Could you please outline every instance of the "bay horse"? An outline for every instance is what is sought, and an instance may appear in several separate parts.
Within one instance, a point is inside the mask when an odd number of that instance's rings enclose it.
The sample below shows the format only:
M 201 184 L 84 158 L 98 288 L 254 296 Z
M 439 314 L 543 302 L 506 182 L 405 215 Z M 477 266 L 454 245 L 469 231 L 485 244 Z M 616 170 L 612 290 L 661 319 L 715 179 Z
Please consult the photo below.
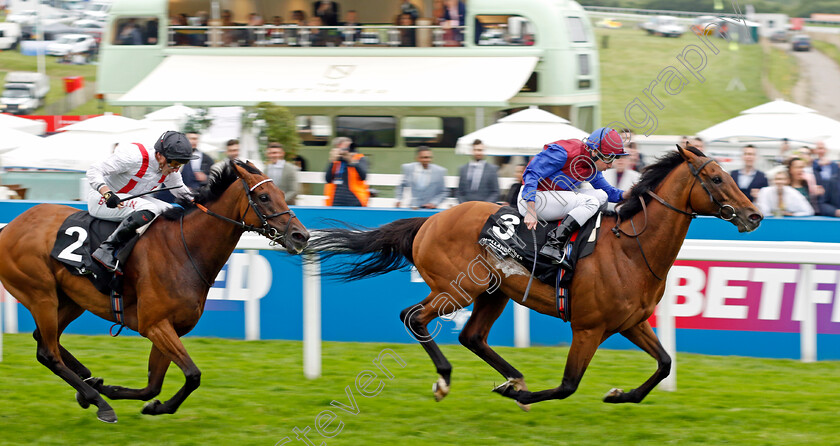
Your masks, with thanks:
M 175 413 L 189 394 L 199 387 L 201 373 L 190 357 L 179 338 L 191 331 L 201 317 L 209 289 L 245 230 L 255 231 L 284 246 L 289 253 L 298 254 L 307 246 L 309 234 L 286 204 L 284 194 L 252 164 L 229 160 L 220 173 L 211 175 L 209 183 L 201 189 L 193 204 L 183 204 L 187 210 L 175 208 L 157 218 L 138 241 L 124 267 L 124 325 L 152 341 L 148 365 L 148 382 L 146 388 L 136 389 L 105 385 L 58 342 L 66 326 L 86 311 L 116 323 L 108 296 L 99 292 L 87 278 L 74 275 L 50 256 L 59 228 L 67 217 L 79 210 L 67 206 L 52 204 L 39 204 L 21 214 L 0 231 L 0 250 L 5 258 L 0 263 L 0 280 L 5 288 L 31 312 L 37 327 L 33 334 L 37 344 L 37 360 L 77 390 L 76 398 L 81 407 L 98 406 L 97 417 L 104 422 L 117 422 L 116 414 L 104 398 L 150 400 L 160 393 L 165 374 L 171 361 L 183 371 L 186 381 L 176 394 L 164 403 L 154 399 L 144 406 L 141 413 L 152 415 Z
M 524 295 L 531 273 L 511 259 L 500 260 L 477 243 L 480 231 L 489 217 L 500 209 L 500 205 L 484 202 L 468 202 L 428 217 L 401 219 L 369 231 L 340 228 L 326 229 L 313 238 L 309 248 L 323 252 L 322 257 L 340 254 L 366 255 L 350 265 L 342 264 L 332 273 L 348 281 L 401 269 L 412 263 L 432 290 L 420 304 L 402 310 L 400 317 L 410 334 L 419 341 L 434 362 L 439 377 L 432 389 L 438 402 L 449 393 L 452 368 L 426 327 L 431 320 L 474 304 L 472 313 L 459 336 L 459 341 L 507 379 L 493 391 L 514 399 L 525 411 L 533 403 L 550 399 L 563 399 L 575 392 L 586 369 L 600 344 L 613 334 L 619 333 L 656 359 L 657 369 L 649 379 L 633 390 L 612 389 L 603 399 L 608 403 L 640 402 L 670 371 L 671 359 L 659 342 L 648 320 L 664 293 L 666 276 L 682 245 L 693 217 L 697 215 L 715 215 L 731 222 L 742 232 L 756 230 L 763 217 L 726 171 L 696 148 L 690 146 L 667 154 L 646 169 L 616 214 L 603 216 L 594 253 L 578 261 L 571 285 L 570 322 L 573 335 L 561 384 L 556 388 L 535 392 L 528 391 L 523 375 L 487 345 L 488 331 L 504 309 L 509 299 L 543 314 L 559 318 L 553 286 L 534 280 L 526 300 Z

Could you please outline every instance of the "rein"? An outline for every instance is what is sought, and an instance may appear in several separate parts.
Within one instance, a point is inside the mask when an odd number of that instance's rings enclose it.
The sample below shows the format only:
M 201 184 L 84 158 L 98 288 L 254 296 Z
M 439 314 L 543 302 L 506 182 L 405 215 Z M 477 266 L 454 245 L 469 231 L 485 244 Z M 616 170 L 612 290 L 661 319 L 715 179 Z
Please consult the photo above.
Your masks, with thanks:
M 264 236 L 270 240 L 269 245 L 273 246 L 279 243 L 285 245 L 285 241 L 293 219 L 297 218 L 293 211 L 289 210 L 266 215 L 261 212 L 251 197 L 251 193 L 258 187 L 267 182 L 271 182 L 271 179 L 266 179 L 261 181 L 249 188 L 246 181 L 242 178 L 239 178 L 247 192 L 248 191 L 246 195 L 249 203 L 249 209 L 253 209 L 255 213 L 262 223 L 261 227 L 246 224 L 244 220 L 248 210 L 247 208 L 242 217 L 243 222 L 237 221 L 216 213 L 199 203 L 195 203 L 196 207 L 207 215 L 217 218 L 232 224 L 246 231 L 252 231 Z M 189 259 L 193 267 L 201 279 L 208 287 L 212 287 L 213 282 L 208 281 L 201 272 L 196 262 L 191 254 L 186 242 L 183 226 L 183 213 L 180 218 L 180 229 L 182 242 Z M 268 220 L 285 214 L 289 214 L 289 218 L 286 224 L 286 228 L 282 234 L 268 224 Z
M 698 181 L 709 196 L 710 200 L 719 207 L 718 213 L 717 217 L 727 221 L 732 220 L 736 214 L 733 206 L 727 204 L 723 204 L 713 196 L 703 180 L 699 176 L 702 171 L 714 159 L 707 159 L 700 167 L 695 169 L 691 163 L 688 163 L 689 170 L 694 177 L 689 193 L 689 199 L 688 206 L 691 212 L 687 212 L 672 205 L 651 190 L 644 191 L 645 193 L 669 209 L 686 216 L 695 219 L 699 214 L 693 210 L 690 201 L 690 197 L 694 187 Z M 644 217 L 644 225 L 641 231 L 637 231 L 633 219 L 629 220 L 633 230 L 633 234 L 628 233 L 620 228 L 621 221 L 620 216 L 616 213 L 616 224 L 611 230 L 618 239 L 621 234 L 636 239 L 638 245 L 644 261 L 647 267 L 654 277 L 660 281 L 664 280 L 653 271 L 638 237 L 646 230 L 648 221 L 645 200 L 640 194 L 639 198 Z M 729 212 L 725 216 L 724 211 L 726 208 Z

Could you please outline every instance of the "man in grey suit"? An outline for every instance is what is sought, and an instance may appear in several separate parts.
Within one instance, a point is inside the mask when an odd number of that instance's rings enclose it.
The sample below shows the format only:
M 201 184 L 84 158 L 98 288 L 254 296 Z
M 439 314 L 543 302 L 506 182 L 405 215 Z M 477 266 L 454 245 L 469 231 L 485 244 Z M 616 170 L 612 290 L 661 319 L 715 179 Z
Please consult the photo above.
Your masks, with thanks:
M 268 144 L 266 151 L 267 164 L 266 169 L 266 175 L 271 178 L 277 187 L 285 193 L 285 199 L 287 204 L 294 205 L 296 197 L 299 191 L 299 184 L 297 180 L 298 167 L 294 164 L 285 161 L 285 151 L 281 144 L 276 142 L 272 142 Z
M 396 206 L 399 207 L 406 187 L 410 187 L 411 191 L 410 208 L 425 208 L 432 209 L 437 207 L 446 196 L 446 190 L 444 180 L 446 169 L 438 165 L 431 163 L 433 159 L 432 151 L 427 146 L 419 146 L 416 151 L 416 162 L 403 164 L 401 170 L 403 177 L 401 182 L 397 187 L 395 197 L 397 201 Z
M 459 184 L 457 195 L 459 203 L 463 203 L 469 201 L 480 201 L 495 202 L 499 199 L 498 170 L 496 166 L 488 163 L 484 160 L 484 146 L 481 140 L 476 139 L 473 143 L 473 160 L 459 169 Z

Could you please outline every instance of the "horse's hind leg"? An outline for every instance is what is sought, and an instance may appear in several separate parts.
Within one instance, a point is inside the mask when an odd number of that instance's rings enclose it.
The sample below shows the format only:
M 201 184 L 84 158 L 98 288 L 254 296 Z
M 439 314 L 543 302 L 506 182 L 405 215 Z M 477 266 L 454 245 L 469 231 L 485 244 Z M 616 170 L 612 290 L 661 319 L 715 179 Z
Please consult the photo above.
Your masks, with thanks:
M 142 334 L 149 339 L 166 358 L 178 365 L 185 375 L 185 383 L 173 397 L 163 403 L 156 399 L 146 404 L 141 413 L 150 415 L 169 414 L 175 413 L 184 400 L 200 385 L 201 372 L 193 362 L 187 352 L 174 328 L 168 320 L 161 320 L 146 330 Z M 161 360 L 156 366 L 162 367 Z
M 54 294 L 41 299 L 35 298 L 29 299 L 31 313 L 38 328 L 33 335 L 37 342 L 37 360 L 73 387 L 78 393 L 77 400 L 84 406 L 84 402 L 94 404 L 98 407 L 97 416 L 101 421 L 111 423 L 117 422 L 117 418 L 113 410 L 97 391 L 89 385 L 63 362 L 58 340 L 59 327 L 58 320 L 58 299 Z M 15 295 L 24 295 L 17 290 L 14 290 Z
M 119 399 L 129 399 L 147 401 L 160 394 L 165 375 L 171 361 L 153 344 L 150 354 L 148 365 L 148 382 L 146 387 L 141 389 L 132 389 L 119 386 L 103 385 L 101 381 L 97 382 L 94 386 L 101 393 L 112 400 Z
M 58 312 L 58 345 L 61 357 L 66 366 L 83 379 L 89 379 L 92 375 L 90 370 L 86 367 L 61 345 L 60 341 L 60 337 L 68 325 L 86 311 L 77 304 L 65 296 L 59 290 L 60 302 Z M 85 408 L 84 403 L 80 402 Z
M 562 399 L 566 398 L 575 392 L 586 369 L 598 347 L 604 338 L 604 332 L 595 330 L 582 330 L 573 332 L 573 340 L 567 358 L 563 379 L 560 386 L 556 388 L 535 392 L 530 392 L 526 390 L 514 390 L 511 386 L 493 389 L 504 396 L 510 397 L 523 404 L 529 404 L 551 399 Z
M 429 322 L 438 316 L 436 309 L 429 305 L 438 294 L 433 293 L 421 303 L 405 309 L 401 312 L 400 317 L 410 335 L 420 343 L 432 360 L 439 376 L 433 387 L 433 391 L 436 401 L 440 401 L 449 393 L 452 367 L 434 340 L 438 332 L 431 336 L 428 331 L 427 326 Z
M 479 296 L 475 301 L 472 313 L 470 317 L 459 336 L 459 341 L 466 347 L 486 362 L 508 380 L 499 387 L 511 386 L 516 390 L 527 390 L 523 374 L 506 361 L 488 345 L 487 340 L 491 327 L 504 310 L 509 298 L 498 291 L 494 294 L 486 293 Z M 530 406 L 524 405 L 516 401 L 524 411 L 530 410 Z
M 662 346 L 647 320 L 631 328 L 620 333 L 653 357 L 657 362 L 657 369 L 652 376 L 637 388 L 625 393 L 622 389 L 612 389 L 604 398 L 604 402 L 613 403 L 621 403 L 630 402 L 637 403 L 641 402 L 650 391 L 660 382 L 669 375 L 671 367 L 671 359 Z

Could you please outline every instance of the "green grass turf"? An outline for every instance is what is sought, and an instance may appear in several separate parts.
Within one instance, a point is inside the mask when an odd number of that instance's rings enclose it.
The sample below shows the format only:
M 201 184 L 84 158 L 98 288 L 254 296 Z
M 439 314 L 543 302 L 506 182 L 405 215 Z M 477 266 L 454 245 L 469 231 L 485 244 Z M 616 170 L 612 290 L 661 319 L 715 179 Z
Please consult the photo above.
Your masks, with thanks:
M 184 344 L 202 371 L 202 385 L 174 415 L 152 416 L 140 415 L 141 401 L 112 401 L 120 422 L 110 426 L 96 420 L 93 408 L 82 410 L 74 400 L 74 391 L 35 360 L 35 343 L 29 335 L 5 335 L 4 360 L 0 365 L 0 445 L 124 444 L 133 445 L 273 445 L 288 435 L 295 445 L 293 428 L 312 427 L 309 436 L 316 444 L 341 445 L 594 445 L 730 444 L 737 445 L 836 445 L 839 428 L 835 390 L 840 362 L 801 363 L 797 361 L 679 354 L 678 392 L 655 390 L 640 404 L 608 405 L 599 400 L 613 386 L 630 389 L 645 381 L 655 368 L 654 361 L 641 351 L 598 351 L 577 392 L 567 400 L 536 403 L 529 414 L 521 411 L 513 402 L 489 391 L 504 380 L 493 370 L 462 346 L 441 346 L 454 366 L 452 393 L 439 404 L 434 401 L 430 388 L 436 377 L 433 366 L 419 344 L 323 343 L 323 377 L 309 381 L 302 376 L 302 343 L 289 341 L 241 341 L 188 337 Z M 149 341 L 130 337 L 112 339 L 106 337 L 64 336 L 64 345 L 108 384 L 144 386 Z M 500 353 L 523 372 L 532 391 L 559 386 L 567 347 L 540 347 L 527 349 L 499 348 Z M 378 395 L 366 399 L 355 390 L 355 377 L 364 370 L 377 370 L 372 362 L 384 348 L 392 348 L 406 363 L 405 369 L 384 361 L 394 375 Z M 323 438 L 313 430 L 316 415 L 331 408 L 345 425 L 334 438 Z M 351 387 L 359 412 L 355 416 L 329 406 L 333 399 L 349 404 L 344 388 Z M 183 382 L 183 374 L 172 366 L 161 397 L 169 398 Z
M 596 38 L 600 45 L 603 36 L 609 36 L 609 48 L 599 50 L 601 65 L 602 124 L 606 124 L 615 120 L 624 121 L 625 108 L 637 97 L 656 115 L 659 124 L 654 134 L 691 135 L 710 126 L 735 116 L 741 111 L 768 101 L 761 87 L 762 51 L 760 45 L 738 45 L 736 50 L 731 48 L 726 40 L 711 37 L 711 41 L 719 51 L 716 56 L 692 33 L 687 33 L 678 38 L 667 38 L 648 35 L 641 30 L 624 28 L 614 30 L 596 29 Z M 662 85 L 655 87 L 656 95 L 664 105 L 664 109 L 659 110 L 645 97 L 643 90 L 656 80 L 660 72 L 669 66 L 676 68 L 688 81 L 679 94 L 671 96 L 663 92 Z M 691 44 L 702 49 L 706 56 L 706 66 L 700 73 L 704 78 L 703 82 L 699 81 L 676 59 Z M 740 81 L 746 90 L 727 89 L 734 79 Z M 695 61 L 694 56 L 689 56 L 689 61 Z

